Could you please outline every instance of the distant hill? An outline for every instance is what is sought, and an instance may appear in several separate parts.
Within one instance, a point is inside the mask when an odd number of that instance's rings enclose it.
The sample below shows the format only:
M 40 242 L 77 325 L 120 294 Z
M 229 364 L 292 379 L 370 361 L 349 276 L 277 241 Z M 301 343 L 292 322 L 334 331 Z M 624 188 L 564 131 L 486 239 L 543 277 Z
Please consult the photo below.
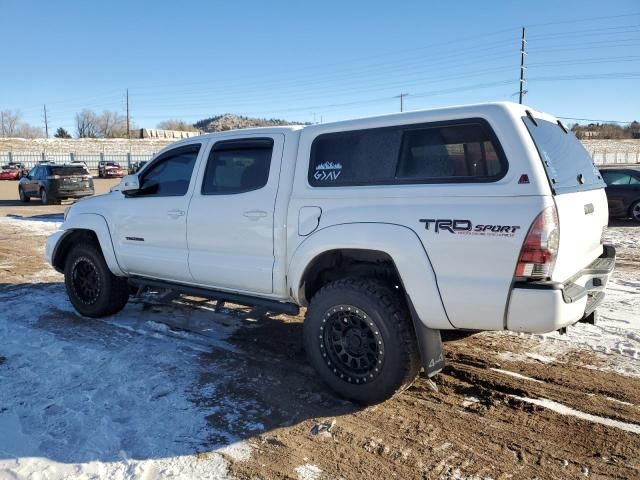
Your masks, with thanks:
M 288 121 L 279 119 L 265 119 L 248 117 L 232 114 L 223 114 L 198 121 L 194 123 L 194 127 L 205 132 L 216 132 L 237 129 L 256 127 L 283 126 L 288 125 L 302 125 L 305 123 Z

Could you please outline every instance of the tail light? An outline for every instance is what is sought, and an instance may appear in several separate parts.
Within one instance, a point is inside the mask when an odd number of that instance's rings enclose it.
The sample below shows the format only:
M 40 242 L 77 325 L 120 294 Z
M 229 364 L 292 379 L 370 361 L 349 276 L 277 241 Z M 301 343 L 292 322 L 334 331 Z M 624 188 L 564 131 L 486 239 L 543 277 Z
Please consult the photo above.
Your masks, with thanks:
M 550 206 L 542 211 L 533 222 L 525 238 L 520 254 L 516 268 L 515 276 L 519 279 L 523 280 L 538 280 L 550 277 L 556 260 L 559 244 L 559 223 L 555 206 Z

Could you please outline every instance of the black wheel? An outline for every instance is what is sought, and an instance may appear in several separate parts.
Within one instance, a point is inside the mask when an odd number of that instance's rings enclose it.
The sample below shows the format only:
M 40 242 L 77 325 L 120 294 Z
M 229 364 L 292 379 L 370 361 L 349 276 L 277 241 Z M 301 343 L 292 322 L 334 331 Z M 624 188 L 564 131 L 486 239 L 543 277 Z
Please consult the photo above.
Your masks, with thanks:
M 30 197 L 26 195 L 22 187 L 19 187 L 19 195 L 20 201 L 24 203 L 28 203 L 30 201 Z
M 47 192 L 45 188 L 41 188 L 40 191 L 40 195 L 41 203 L 44 205 L 48 205 L 52 204 L 52 200 Z
M 631 205 L 629 212 L 630 217 L 636 222 L 640 222 L 640 200 L 635 202 Z
M 65 285 L 67 293 L 71 302 L 78 312 L 85 316 L 98 318 L 114 314 L 123 309 L 129 299 L 129 285 L 126 279 L 113 275 L 109 269 L 99 249 L 91 243 L 83 243 L 74 247 L 68 255 L 65 264 Z
M 417 345 L 407 308 L 400 296 L 379 280 L 367 279 L 343 279 L 328 284 L 318 291 L 311 301 L 304 324 L 304 341 L 307 355 L 322 379 L 339 395 L 362 404 L 372 404 L 386 400 L 412 383 L 420 368 Z

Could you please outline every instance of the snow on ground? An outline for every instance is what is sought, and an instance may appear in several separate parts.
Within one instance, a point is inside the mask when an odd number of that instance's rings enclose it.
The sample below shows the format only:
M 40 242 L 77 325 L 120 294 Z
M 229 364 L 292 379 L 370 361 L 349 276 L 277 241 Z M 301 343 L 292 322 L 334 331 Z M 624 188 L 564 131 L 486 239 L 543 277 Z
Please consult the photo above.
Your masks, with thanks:
M 606 360 L 605 365 L 596 368 L 614 371 L 621 374 L 640 377 L 640 271 L 618 268 L 614 272 L 607 286 L 605 299 L 598 309 L 599 318 L 596 325 L 580 323 L 569 327 L 566 334 L 552 333 L 530 336 L 542 341 L 534 352 L 525 354 L 532 361 L 541 361 L 546 357 L 545 363 L 555 361 L 557 357 L 576 349 L 587 349 L 603 356 Z M 634 249 L 640 247 L 640 234 L 638 227 L 611 227 L 607 229 L 606 242 L 614 244 L 618 248 L 629 248 Z M 506 359 L 519 360 L 526 360 L 523 355 L 505 352 L 502 356 Z M 533 356 L 541 354 L 542 358 L 537 358 Z M 633 257 L 640 256 L 640 252 Z
M 57 230 L 63 221 L 63 215 L 49 215 L 25 217 L 13 215 L 11 216 L 0 216 L 0 225 L 7 225 L 15 227 L 33 234 L 47 236 Z
M 71 308 L 61 284 L 41 284 L 36 287 L 6 287 L 0 291 L 0 339 L 0 379 L 2 398 L 0 405 L 0 478 L 115 478 L 227 478 L 228 462 L 224 455 L 241 461 L 251 455 L 251 448 L 234 433 L 261 429 L 259 425 L 247 423 L 236 411 L 238 400 L 226 392 L 218 392 L 217 378 L 227 382 L 235 375 L 212 360 L 202 361 L 201 353 L 214 349 L 234 349 L 224 341 L 239 325 L 240 320 L 225 316 L 223 322 L 212 321 L 212 312 L 191 308 L 166 306 L 150 307 L 132 302 L 119 315 L 103 320 L 82 319 Z M 196 333 L 172 332 L 168 325 L 182 320 L 197 327 Z M 214 428 L 207 421 L 207 416 L 217 416 L 227 428 Z M 225 401 L 209 401 L 223 393 Z
M 622 247 L 627 248 L 640 248 L 640 234 L 638 234 L 638 228 L 634 226 L 630 227 L 608 227 L 605 232 L 605 242 L 614 245 L 618 248 Z

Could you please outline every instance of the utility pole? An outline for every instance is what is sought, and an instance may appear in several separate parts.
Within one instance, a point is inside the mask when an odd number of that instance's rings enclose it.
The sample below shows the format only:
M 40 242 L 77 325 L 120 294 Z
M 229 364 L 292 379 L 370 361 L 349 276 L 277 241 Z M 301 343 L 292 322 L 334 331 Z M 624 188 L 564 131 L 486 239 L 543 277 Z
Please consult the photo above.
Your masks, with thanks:
M 127 138 L 130 139 L 130 121 L 129 104 L 129 100 L 128 87 L 126 90 L 126 122 Z
M 525 50 L 526 42 L 526 31 L 525 27 L 522 28 L 521 49 L 520 51 L 521 55 L 520 70 L 519 93 L 519 104 L 522 104 L 523 96 L 527 93 L 524 89 L 525 83 L 525 64 L 524 66 L 525 61 L 526 49 Z
M 49 138 L 48 129 L 48 121 L 47 116 L 46 103 L 44 106 L 44 116 L 45 130 L 47 140 Z
M 404 97 L 408 96 L 410 94 L 406 93 L 402 93 L 398 95 L 393 98 L 399 98 L 400 100 L 400 112 L 403 112 L 403 101 Z

